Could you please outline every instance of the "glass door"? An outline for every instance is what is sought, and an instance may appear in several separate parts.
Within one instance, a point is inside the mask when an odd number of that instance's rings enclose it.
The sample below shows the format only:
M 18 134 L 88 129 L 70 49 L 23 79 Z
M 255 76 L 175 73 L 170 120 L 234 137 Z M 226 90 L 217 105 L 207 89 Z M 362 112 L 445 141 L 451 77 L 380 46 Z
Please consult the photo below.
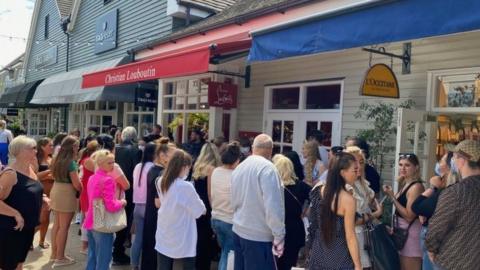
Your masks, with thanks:
M 294 150 L 298 151 L 298 136 L 295 135 L 298 130 L 298 120 L 297 115 L 293 114 L 278 113 L 280 114 L 269 114 L 267 122 L 267 132 L 272 138 L 274 145 L 273 154 L 280 153 L 288 152 Z
M 399 108 L 398 111 L 397 130 L 396 143 L 395 168 L 395 178 L 398 174 L 398 169 L 399 153 L 414 153 L 419 158 L 421 174 L 422 179 L 427 180 L 433 175 L 436 158 L 437 117 L 435 115 L 429 114 L 423 111 L 419 111 L 408 109 Z M 394 180 L 394 187 L 395 193 L 398 189 L 398 182 Z
M 87 126 L 90 128 L 94 128 L 97 132 L 98 133 L 108 133 L 109 129 L 112 124 L 117 124 L 116 111 L 109 112 L 107 111 L 98 112 L 96 111 L 87 111 L 86 115 L 87 121 Z
M 317 130 L 323 131 L 325 135 L 325 140 L 321 143 L 325 146 L 337 146 L 341 144 L 341 113 L 303 113 L 300 118 L 300 124 L 299 122 L 301 133 L 300 135 L 303 140 L 307 140 L 312 131 Z

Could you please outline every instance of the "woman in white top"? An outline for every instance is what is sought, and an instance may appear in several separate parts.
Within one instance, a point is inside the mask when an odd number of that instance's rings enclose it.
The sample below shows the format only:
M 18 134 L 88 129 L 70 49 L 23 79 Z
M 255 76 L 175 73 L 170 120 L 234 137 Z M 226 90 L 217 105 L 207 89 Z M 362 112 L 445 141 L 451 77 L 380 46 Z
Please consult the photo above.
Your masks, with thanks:
M 196 219 L 206 213 L 206 207 L 194 189 L 192 183 L 185 181 L 188 175 L 192 162 L 191 156 L 184 151 L 179 149 L 174 151 L 165 171 L 157 183 L 157 189 L 160 202 L 160 206 L 158 213 L 155 250 L 158 252 L 157 257 L 157 270 L 172 270 L 174 260 L 182 260 L 183 270 L 194 270 L 195 266 L 196 246 L 197 240 Z
M 304 173 L 305 177 L 304 181 L 312 187 L 316 185 L 320 179 L 320 177 L 326 169 L 323 163 L 320 159 L 319 146 L 316 141 L 311 140 L 306 142 L 303 146 L 302 150 L 302 154 L 305 161 L 304 166 Z
M 148 171 L 152 168 L 154 164 L 153 162 L 155 158 L 156 144 L 152 143 L 145 144 L 141 162 L 136 165 L 133 172 L 133 201 L 135 205 L 133 216 L 133 222 L 135 230 L 135 235 L 130 252 L 132 269 L 139 269 L 141 252 L 142 252 L 143 238 L 143 233 L 147 192 L 147 177 Z
M 9 143 L 13 140 L 13 136 L 10 130 L 6 129 L 6 121 L 4 120 L 0 120 L 0 158 L 1 164 L 6 165 L 8 164 L 8 147 Z
M 357 180 L 354 185 L 346 184 L 346 190 L 352 194 L 356 201 L 356 213 L 359 218 L 356 219 L 355 229 L 362 267 L 364 270 L 372 267 L 370 258 L 367 250 L 365 250 L 365 224 L 374 218 L 379 218 L 382 214 L 383 208 L 375 199 L 375 192 L 369 187 L 369 183 L 365 178 L 365 158 L 361 149 L 355 146 L 349 146 L 344 151 L 353 155 L 359 165 L 358 176 Z M 375 204 L 376 211 L 374 213 L 369 206 Z
M 216 235 L 221 247 L 221 257 L 218 266 L 218 270 L 226 270 L 227 266 L 228 252 L 234 249 L 233 234 L 232 227 L 233 209 L 231 205 L 231 179 L 233 170 L 237 167 L 240 161 L 241 153 L 239 144 L 236 142 L 228 144 L 221 156 L 222 166 L 214 169 L 210 179 L 210 200 L 212 208 L 212 217 L 211 222 L 213 231 Z

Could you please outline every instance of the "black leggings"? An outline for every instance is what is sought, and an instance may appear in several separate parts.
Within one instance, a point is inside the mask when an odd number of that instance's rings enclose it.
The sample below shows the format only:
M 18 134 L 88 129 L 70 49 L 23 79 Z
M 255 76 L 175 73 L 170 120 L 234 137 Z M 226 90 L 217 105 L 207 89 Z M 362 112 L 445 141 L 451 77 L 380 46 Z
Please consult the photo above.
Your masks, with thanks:
M 174 259 L 157 252 L 157 270 L 173 270 L 173 265 L 174 261 L 181 261 L 183 270 L 195 270 L 195 257 L 190 257 L 178 259 Z

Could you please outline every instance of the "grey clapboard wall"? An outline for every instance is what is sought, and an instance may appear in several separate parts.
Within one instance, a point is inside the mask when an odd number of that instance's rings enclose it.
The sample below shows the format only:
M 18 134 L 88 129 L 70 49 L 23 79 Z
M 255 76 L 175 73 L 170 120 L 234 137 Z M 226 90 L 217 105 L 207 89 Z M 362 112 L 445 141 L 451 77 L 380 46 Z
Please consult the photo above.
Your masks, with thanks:
M 128 50 L 146 41 L 148 37 L 156 38 L 172 33 L 173 18 L 166 15 L 167 0 L 128 1 L 122 0 L 112 0 L 105 5 L 103 0 L 82 0 L 75 25 L 70 37 L 69 70 L 73 70 L 82 67 L 124 56 Z M 32 81 L 44 78 L 65 71 L 66 44 L 61 42 L 67 40 L 60 26 L 60 17 L 54 0 L 43 0 L 35 32 L 35 39 L 40 42 L 33 42 L 27 70 L 27 81 Z M 117 48 L 98 54 L 94 54 L 95 26 L 96 18 L 114 9 L 118 9 L 117 42 Z M 35 57 L 56 44 L 58 45 L 58 60 L 57 64 L 46 67 L 42 70 L 35 69 Z M 51 43 L 43 40 L 44 30 L 44 18 L 48 13 L 50 17 L 50 35 Z

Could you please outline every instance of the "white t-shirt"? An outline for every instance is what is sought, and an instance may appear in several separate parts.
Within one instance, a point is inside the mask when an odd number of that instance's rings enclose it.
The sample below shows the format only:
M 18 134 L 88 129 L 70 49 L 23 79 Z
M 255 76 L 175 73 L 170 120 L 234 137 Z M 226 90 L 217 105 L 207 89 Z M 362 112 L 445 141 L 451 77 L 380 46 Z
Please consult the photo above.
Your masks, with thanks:
M 193 184 L 178 178 L 173 182 L 166 193 L 161 193 L 161 186 L 162 178 L 157 182 L 158 194 L 161 204 L 158 213 L 155 250 L 168 257 L 176 259 L 196 256 L 197 235 L 196 220 L 198 218 L 206 212 L 206 207 L 194 189 Z
M 13 140 L 13 136 L 11 131 L 7 129 L 2 129 L 4 130 L 0 130 L 0 143 L 9 143 Z
M 233 170 L 228 169 L 221 167 L 219 167 L 213 170 L 211 178 L 211 198 L 212 214 L 212 218 L 220 220 L 224 222 L 232 224 L 233 213 L 233 209 L 231 203 L 231 182 L 232 174 Z

